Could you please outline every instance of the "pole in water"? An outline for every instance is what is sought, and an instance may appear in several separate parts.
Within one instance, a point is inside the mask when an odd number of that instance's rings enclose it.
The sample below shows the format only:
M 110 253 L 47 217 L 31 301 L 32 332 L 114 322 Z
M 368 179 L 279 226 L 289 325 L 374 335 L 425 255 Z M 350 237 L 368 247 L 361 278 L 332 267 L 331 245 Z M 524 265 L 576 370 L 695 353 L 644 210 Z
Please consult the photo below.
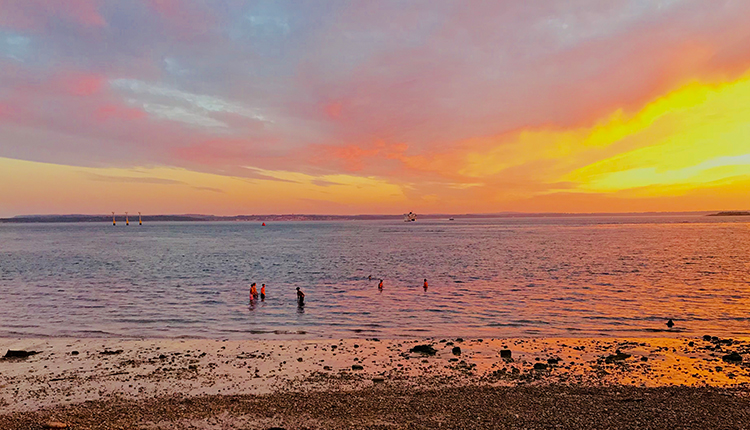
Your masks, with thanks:
M 128 212 L 125 212 L 126 220 L 126 226 L 130 225 L 129 224 L 128 216 Z
M 112 212 L 113 220 L 113 225 L 116 225 L 115 212 Z
M 139 225 L 142 225 L 141 212 L 138 212 L 139 218 Z

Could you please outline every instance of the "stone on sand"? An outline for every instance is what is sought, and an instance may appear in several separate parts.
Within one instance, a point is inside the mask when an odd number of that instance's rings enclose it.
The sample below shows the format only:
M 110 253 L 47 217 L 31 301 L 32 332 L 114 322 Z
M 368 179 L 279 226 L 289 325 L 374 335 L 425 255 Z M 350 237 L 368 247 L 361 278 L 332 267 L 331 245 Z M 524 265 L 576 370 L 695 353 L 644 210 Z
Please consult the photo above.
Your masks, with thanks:
M 736 352 L 732 352 L 732 353 L 722 356 L 722 360 L 726 362 L 742 362 L 743 360 L 742 356 Z
M 410 352 L 415 353 L 419 353 L 429 355 L 434 355 L 438 352 L 431 345 L 427 344 L 422 344 L 424 345 L 417 345 L 412 348 L 411 348 Z
M 26 358 L 28 357 L 39 353 L 40 352 L 36 351 L 14 350 L 7 350 L 6 354 L 5 354 L 4 358 Z

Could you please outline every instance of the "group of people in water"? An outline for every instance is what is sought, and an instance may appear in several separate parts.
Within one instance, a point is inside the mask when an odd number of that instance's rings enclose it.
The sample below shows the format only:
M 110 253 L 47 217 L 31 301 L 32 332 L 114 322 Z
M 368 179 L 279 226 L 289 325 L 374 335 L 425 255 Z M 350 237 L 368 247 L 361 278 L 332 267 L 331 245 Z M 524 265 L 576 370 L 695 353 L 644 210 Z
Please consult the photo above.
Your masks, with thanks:
M 260 301 L 265 301 L 266 293 L 266 287 L 263 283 L 259 295 L 256 285 L 256 283 L 252 283 L 250 287 L 250 304 L 253 305 L 260 297 Z M 304 305 L 305 295 L 298 286 L 296 289 L 297 302 L 299 307 L 303 307 Z M 384 280 L 380 278 L 378 285 L 378 289 L 381 293 L 384 288 Z M 424 279 L 423 284 L 423 288 L 425 292 L 428 290 L 428 283 L 427 279 Z M 368 280 L 372 281 L 372 275 L 368 276 Z
M 250 300 L 251 302 L 257 300 L 259 296 L 258 291 L 256 285 L 256 283 L 252 283 L 250 287 Z M 262 284 L 262 286 L 260 292 L 260 299 L 261 301 L 265 301 L 265 284 Z
M 259 295 L 256 285 L 256 283 L 252 283 L 250 287 L 250 294 L 249 298 L 251 304 L 254 304 L 260 297 L 260 301 L 265 301 L 266 295 L 266 287 L 263 283 Z M 298 286 L 296 289 L 297 293 L 297 301 L 299 306 L 304 306 L 304 301 L 305 295 Z

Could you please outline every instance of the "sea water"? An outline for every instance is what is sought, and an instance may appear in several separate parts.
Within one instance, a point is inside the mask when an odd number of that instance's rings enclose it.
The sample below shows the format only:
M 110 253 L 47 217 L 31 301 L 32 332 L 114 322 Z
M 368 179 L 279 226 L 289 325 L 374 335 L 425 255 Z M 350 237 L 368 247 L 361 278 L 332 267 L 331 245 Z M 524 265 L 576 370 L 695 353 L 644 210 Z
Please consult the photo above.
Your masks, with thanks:
M 750 218 L 692 216 L 514 218 L 399 221 L 283 222 L 148 223 L 142 226 L 104 223 L 50 224 L 0 224 L 0 336 L 196 337 L 245 339 L 274 338 L 589 336 L 632 336 L 750 335 Z M 266 301 L 249 301 L 249 283 L 266 284 Z M 300 287 L 306 295 L 305 307 L 297 306 L 295 288 Z M 669 330 L 664 323 L 671 317 L 677 326 Z M 378 280 L 384 279 L 384 291 L 377 290 Z M 430 289 L 423 291 L 422 282 L 427 277 Z

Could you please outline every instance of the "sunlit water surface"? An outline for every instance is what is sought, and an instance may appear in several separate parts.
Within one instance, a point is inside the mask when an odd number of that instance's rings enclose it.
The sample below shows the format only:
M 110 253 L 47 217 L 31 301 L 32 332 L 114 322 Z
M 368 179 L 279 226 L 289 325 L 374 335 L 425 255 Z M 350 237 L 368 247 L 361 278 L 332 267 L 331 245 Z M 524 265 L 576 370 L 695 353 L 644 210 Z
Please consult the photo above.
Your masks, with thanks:
M 747 218 L 661 217 L 529 218 L 468 220 L 421 220 L 415 223 L 387 221 L 309 222 L 248 223 L 157 223 L 142 225 L 74 224 L 0 225 L 0 336 L 130 336 L 134 337 L 281 338 L 465 336 L 470 337 L 543 336 L 621 336 L 750 335 L 750 225 Z M 249 305 L 249 282 L 267 283 L 267 300 Z M 294 287 L 301 287 L 308 297 L 303 309 L 296 305 Z M 665 322 L 672 317 L 677 325 L 668 331 Z M 375 287 L 379 278 L 384 278 L 384 292 Z M 423 291 L 422 279 L 429 278 L 429 291 Z

